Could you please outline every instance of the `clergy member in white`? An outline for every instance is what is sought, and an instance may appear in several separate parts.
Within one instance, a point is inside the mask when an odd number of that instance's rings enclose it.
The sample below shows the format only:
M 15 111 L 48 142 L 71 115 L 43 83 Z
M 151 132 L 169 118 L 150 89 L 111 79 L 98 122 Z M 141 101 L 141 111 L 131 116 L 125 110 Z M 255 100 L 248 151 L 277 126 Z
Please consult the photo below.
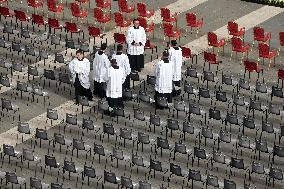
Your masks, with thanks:
M 174 82 L 173 96 L 175 96 L 180 95 L 181 91 L 180 86 L 181 88 L 181 78 L 182 70 L 182 48 L 177 45 L 177 41 L 176 40 L 172 40 L 170 46 L 169 51 L 168 49 L 169 55 L 169 59 L 173 64 L 173 84 Z
M 127 55 L 123 53 L 123 46 L 122 44 L 118 44 L 116 53 L 112 55 L 112 59 L 115 59 L 116 61 L 118 66 L 122 69 L 123 69 L 125 80 L 125 82 L 123 84 L 123 88 L 130 89 L 130 79 L 129 75 L 131 71 L 130 65 L 129 63 L 129 59 Z
M 94 95 L 96 95 L 100 97 L 100 98 L 104 98 L 105 96 L 105 91 L 104 87 L 105 83 L 104 77 L 107 71 L 110 66 L 110 62 L 107 55 L 105 53 L 106 48 L 107 50 L 107 46 L 104 42 L 101 46 L 100 50 L 96 52 L 93 62 L 93 71 L 94 89 Z
M 173 81 L 173 64 L 169 59 L 169 54 L 166 50 L 165 52 L 164 50 L 162 58 L 155 66 L 155 75 L 156 79 L 155 88 L 155 100 L 157 108 L 161 108 L 157 105 L 157 98 L 160 97 L 166 97 L 168 102 L 168 103 L 172 103 L 172 99 Z
M 90 73 L 90 63 L 88 59 L 83 57 L 83 53 L 81 50 L 77 50 L 76 53 L 76 58 L 73 59 L 69 64 L 69 69 L 71 73 L 73 84 L 74 82 L 75 92 L 75 96 L 76 104 L 79 104 L 79 96 L 83 96 L 87 97 L 91 102 L 92 98 L 92 93 L 90 89 L 89 75 Z
M 118 65 L 115 59 L 112 59 L 111 62 L 111 66 L 106 73 L 105 77 L 105 81 L 107 82 L 106 94 L 109 106 L 113 108 L 114 107 L 118 107 L 123 108 L 122 89 L 122 85 L 125 79 L 124 74 L 124 72 L 122 68 L 118 66 Z
M 126 41 L 128 46 L 128 48 L 127 50 L 130 64 L 132 72 L 133 71 L 141 71 L 142 68 L 144 68 L 144 57 L 143 52 L 144 54 L 144 48 L 146 41 L 146 35 L 145 31 L 143 27 L 139 26 L 139 21 L 138 19 L 134 19 L 133 22 L 133 26 L 131 26 L 128 30 Z

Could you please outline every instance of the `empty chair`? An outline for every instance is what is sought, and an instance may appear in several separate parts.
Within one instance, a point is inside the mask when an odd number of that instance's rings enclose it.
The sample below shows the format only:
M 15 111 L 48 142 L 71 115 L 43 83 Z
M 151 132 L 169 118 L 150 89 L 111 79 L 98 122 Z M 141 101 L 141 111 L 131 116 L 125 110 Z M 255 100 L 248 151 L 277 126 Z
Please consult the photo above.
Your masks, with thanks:
M 127 188 L 133 188 L 134 186 L 132 181 L 131 178 L 125 177 L 126 176 L 121 176 L 121 178 L 120 182 L 122 182 L 120 184 L 123 189 L 124 187 Z
M 21 188 L 24 184 L 25 189 L 26 187 L 26 179 L 22 177 L 17 176 L 16 173 L 8 172 L 6 172 L 6 186 L 7 184 L 7 183 L 11 183 L 12 185 L 12 189 L 14 184 L 19 185 L 20 185 Z
M 72 141 L 65 138 L 65 136 L 57 133 L 54 133 L 53 145 L 55 148 L 55 144 L 59 144 L 60 146 L 59 150 L 60 150 L 61 153 L 62 146 L 66 146 L 67 150 L 72 144 Z
M 49 141 L 48 135 L 46 130 L 44 129 L 42 129 L 36 128 L 36 132 L 35 137 L 36 141 L 35 139 L 35 146 L 37 143 L 37 139 L 41 140 L 40 141 L 40 147 L 41 149 L 42 140 L 47 141 Z
M 40 189 L 47 189 L 49 188 L 49 184 L 44 183 L 39 179 L 34 177 L 30 177 L 30 186 L 31 188 Z
M 88 179 L 88 187 L 90 184 L 90 178 L 95 178 L 97 177 L 96 173 L 95 168 L 94 168 L 91 166 L 89 166 L 85 164 L 84 166 L 84 170 L 82 176 L 84 177 L 82 178 L 87 177 Z M 98 182 L 97 185 L 98 187 Z
M 86 144 L 85 143 L 82 139 L 75 139 L 74 137 L 73 141 L 73 145 L 72 154 L 73 156 L 73 152 L 75 149 L 77 153 L 77 157 L 78 159 L 79 151 L 80 150 L 85 151 L 86 153 L 86 159 L 89 152 L 90 156 L 91 154 L 91 146 Z
M 103 189 L 104 187 L 104 183 L 106 182 L 114 184 L 118 184 L 120 182 L 120 178 L 116 177 L 115 173 L 106 171 L 104 169 L 104 181 L 102 185 Z
M 219 188 L 219 181 L 217 176 L 212 175 L 208 174 L 206 180 L 206 187 L 207 185 L 212 186 L 218 188 Z
M 168 129 L 169 129 L 171 133 L 171 138 L 172 136 L 172 131 L 175 130 L 179 130 L 179 124 L 178 120 L 172 119 L 167 119 L 166 132 L 166 136 L 167 138 Z
M 22 160 L 23 161 L 28 161 L 28 169 L 29 167 L 30 162 L 34 162 L 36 165 L 37 167 L 38 163 L 42 162 L 41 161 L 41 158 L 39 156 L 35 155 L 33 150 L 27 149 L 23 149 Z M 36 167 L 35 169 L 35 175 L 36 173 Z
M 64 173 L 67 172 L 69 173 L 69 181 L 71 177 L 70 173 L 79 173 L 83 171 L 83 169 L 75 166 L 75 163 L 71 161 L 64 160 L 63 169 L 63 181 L 64 179 Z
M 230 180 L 224 179 L 224 189 L 236 189 L 236 183 L 235 182 Z
M 202 182 L 201 178 L 201 174 L 199 170 L 198 171 L 196 170 L 189 169 L 188 177 L 188 181 L 191 180 L 192 182 L 192 189 L 193 187 L 193 182 L 196 181 Z
M 53 168 L 58 169 L 57 172 L 58 170 L 57 175 L 57 179 L 58 181 L 59 172 L 59 167 L 61 166 L 60 163 L 57 162 L 55 157 L 47 155 L 45 155 L 45 167 L 44 171 L 43 178 L 45 177 L 46 169 L 46 167 L 49 167 L 51 172 L 51 168 Z
M 15 150 L 13 146 L 9 145 L 3 144 L 3 156 L 1 153 L 2 164 L 3 166 L 4 161 L 4 157 L 7 155 L 9 158 L 9 163 L 10 165 L 10 161 L 11 157 L 20 158 L 22 153 L 19 151 Z
M 22 135 L 21 139 L 22 137 L 22 143 L 24 140 L 24 135 L 27 134 L 31 134 L 31 131 L 28 123 L 26 122 L 18 122 L 18 127 L 17 129 L 19 133 L 20 134 Z M 18 133 L 17 135 L 17 140 L 18 138 Z

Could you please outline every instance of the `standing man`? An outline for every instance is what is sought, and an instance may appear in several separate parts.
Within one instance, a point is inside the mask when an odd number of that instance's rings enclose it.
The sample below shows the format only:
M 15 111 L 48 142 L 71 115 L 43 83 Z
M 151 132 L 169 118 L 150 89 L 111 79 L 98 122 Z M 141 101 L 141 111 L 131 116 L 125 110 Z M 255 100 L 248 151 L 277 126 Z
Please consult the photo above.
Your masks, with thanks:
M 173 81 L 174 85 L 173 96 L 177 96 L 181 94 L 181 88 L 180 90 L 181 84 L 181 77 L 182 59 L 182 50 L 178 45 L 177 47 L 177 42 L 176 40 L 172 40 L 170 45 L 169 52 L 169 59 L 173 64 Z
M 127 55 L 125 54 L 123 54 L 123 46 L 122 44 L 118 44 L 116 53 L 112 55 L 112 59 L 115 59 L 117 63 L 117 67 L 118 66 L 123 70 L 124 74 L 125 82 L 123 84 L 123 88 L 126 89 L 130 89 L 130 79 L 129 75 L 131 71 L 130 65 L 129 63 L 129 59 Z
M 125 79 L 123 69 L 119 67 L 115 59 L 112 59 L 111 62 L 111 66 L 106 73 L 105 78 L 105 80 L 107 83 L 106 95 L 109 106 L 113 108 L 116 107 L 118 107 L 123 108 L 122 89 L 122 85 Z
M 172 99 L 173 83 L 173 64 L 169 59 L 169 54 L 166 50 L 165 52 L 164 50 L 162 58 L 155 66 L 155 75 L 156 79 L 155 90 L 155 95 L 156 107 L 157 105 L 157 98 L 160 97 L 166 97 L 168 102 L 168 103 L 172 103 Z
M 143 52 L 144 54 L 144 48 L 146 41 L 146 35 L 145 31 L 143 27 L 139 26 L 139 21 L 138 19 L 134 19 L 133 22 L 134 26 L 131 26 L 128 31 L 126 40 L 128 47 L 127 52 L 128 50 L 128 54 L 131 70 L 134 71 L 138 71 L 140 72 L 143 67 L 144 69 L 144 57 Z
M 105 83 L 104 77 L 107 71 L 110 66 L 110 62 L 107 55 L 105 53 L 105 49 L 106 51 L 107 47 L 106 43 L 103 43 L 101 46 L 100 50 L 96 52 L 95 57 L 93 61 L 93 70 L 94 88 L 94 95 L 98 95 L 100 98 L 104 98 L 105 96 L 105 91 L 104 87 Z
M 92 101 L 92 93 L 90 89 L 89 75 L 90 73 L 90 63 L 88 59 L 83 57 L 83 53 L 81 50 L 77 50 L 76 53 L 76 58 L 73 59 L 69 64 L 69 69 L 71 73 L 73 84 L 74 82 L 75 92 L 75 96 L 76 104 L 79 104 L 79 96 L 83 96 L 87 97 L 89 101 Z

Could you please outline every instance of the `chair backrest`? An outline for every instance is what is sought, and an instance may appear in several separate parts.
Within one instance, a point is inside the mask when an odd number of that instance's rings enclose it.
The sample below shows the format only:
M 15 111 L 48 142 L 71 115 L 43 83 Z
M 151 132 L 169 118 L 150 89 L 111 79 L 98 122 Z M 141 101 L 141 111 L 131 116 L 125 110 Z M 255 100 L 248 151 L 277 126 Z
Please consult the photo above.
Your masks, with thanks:
M 278 78 L 284 80 L 284 69 L 279 69 L 277 75 L 278 73 Z
M 137 7 L 138 13 L 143 14 L 145 14 L 147 10 L 146 4 L 141 2 L 139 2 L 138 4 L 137 2 Z
M 50 167 L 57 168 L 57 162 L 55 158 L 56 157 L 48 156 L 50 155 L 45 155 L 45 165 Z
M 11 85 L 10 81 L 8 77 L 3 75 L 4 76 L 0 76 L 0 84 L 7 87 L 10 87 Z
M 282 180 L 283 180 L 283 173 L 281 169 L 276 167 L 271 167 L 270 169 L 269 176 L 273 178 L 273 179 Z
M 124 187 L 127 188 L 133 188 L 133 184 L 131 178 L 125 177 L 126 176 L 121 176 L 121 185 L 124 189 Z
M 11 101 L 7 99 L 1 98 L 2 109 L 13 110 L 13 109 Z
M 94 9 L 94 18 L 98 19 L 102 19 L 104 17 L 103 10 L 97 7 L 95 8 Z
M 146 27 L 147 29 L 147 20 L 145 18 L 141 17 L 138 18 L 139 21 L 139 25 L 145 29 Z
M 65 159 L 64 163 L 63 168 L 65 171 L 76 173 L 75 163 L 71 161 L 66 161 Z
M 276 144 L 273 148 L 273 155 L 279 156 L 280 157 L 284 157 L 284 147 L 282 146 L 276 146 Z M 281 133 L 284 129 L 283 125 L 282 127 L 281 130 L 282 128 Z M 284 131 L 282 134 L 283 136 Z
M 124 34 L 118 33 L 114 33 L 114 39 L 116 43 L 122 44 L 126 42 L 126 38 Z
M 23 149 L 23 159 L 26 160 L 30 161 L 34 161 L 34 151 L 29 149 Z
M 51 183 L 51 189 L 63 189 L 63 184 L 55 183 Z
M 245 69 L 250 72 L 253 72 L 258 70 L 258 67 L 256 62 L 253 62 L 248 60 L 244 60 Z
M 167 8 L 163 8 L 159 9 L 161 10 L 161 17 L 164 19 L 169 19 L 171 17 L 170 10 Z
M 9 183 L 18 184 L 18 179 L 16 173 L 8 172 L 6 172 L 6 182 Z
M 218 42 L 217 37 L 217 35 L 216 34 L 212 32 L 208 32 L 207 36 L 208 38 L 208 43 L 209 45 L 214 44 L 216 44 Z
M 189 168 L 189 173 L 188 178 L 196 181 L 201 181 L 201 175 L 199 169 L 198 171 L 190 169 Z
M 261 163 L 253 161 L 252 164 L 252 173 L 264 174 L 265 172 L 264 165 Z
M 170 23 L 165 23 L 167 22 L 163 23 L 164 34 L 167 35 L 172 33 L 173 31 L 173 25 Z
M 18 10 L 14 10 L 16 19 L 19 19 L 21 21 L 27 21 L 27 18 L 25 12 Z
M 42 129 L 36 128 L 36 132 L 35 137 L 43 140 L 48 140 L 48 138 L 47 131 L 44 129 Z
M 264 43 L 259 43 L 258 46 L 259 51 L 259 55 L 260 57 L 269 55 L 270 48 L 268 44 Z
M 170 172 L 175 175 L 179 176 L 183 176 L 182 175 L 181 167 L 178 165 L 171 163 L 170 164 Z
M 114 135 L 115 134 L 114 127 L 112 124 L 104 123 L 103 124 L 103 132 L 107 134 Z
M 58 20 L 54 18 L 48 18 L 48 25 L 53 28 L 58 28 L 60 25 Z
M 124 21 L 122 13 L 118 12 L 115 12 L 114 15 L 114 19 L 116 24 L 123 24 L 123 19 Z
M 167 139 L 166 138 L 158 137 L 157 138 L 157 147 L 160 148 L 165 149 L 169 149 L 169 144 Z
M 32 18 L 33 22 L 39 25 L 44 25 L 45 23 L 44 24 L 44 20 L 43 16 L 35 14 L 32 14 Z
M 42 188 L 42 184 L 40 179 L 34 177 L 30 177 L 30 187 L 32 188 L 41 189 Z
M 30 134 L 30 130 L 29 123 L 27 122 L 18 122 L 18 131 L 19 133 Z
M 196 19 L 196 14 L 194 13 L 186 13 L 186 20 L 188 24 L 195 24 L 197 20 Z
M 217 55 L 214 53 L 204 51 L 204 61 L 209 63 L 212 64 L 217 63 Z
M 74 2 L 72 3 L 71 4 L 71 10 L 73 15 L 76 14 L 80 13 L 80 9 L 79 5 L 75 2 Z
M 230 180 L 224 179 L 224 189 L 236 189 L 236 183 L 235 182 Z
M 150 169 L 154 169 L 153 170 L 161 172 L 162 170 L 162 166 L 161 162 L 156 160 L 150 159 Z
M 231 42 L 233 49 L 238 49 L 242 47 L 243 45 L 242 39 L 237 37 L 232 37 Z
M 66 123 L 73 125 L 77 125 L 77 115 L 73 115 L 73 114 L 66 113 Z
M 181 47 L 182 51 L 182 56 L 186 58 L 190 58 L 191 56 L 191 49 L 186 47 Z
M 52 108 L 47 108 L 47 117 L 48 119 L 57 120 L 58 118 L 58 114 L 57 110 L 51 109 Z
M 94 168 L 91 166 L 86 166 L 85 164 L 84 168 L 84 172 L 85 176 L 89 177 L 94 178 L 96 177 L 96 173 L 95 168 Z
M 128 9 L 128 7 L 127 0 L 118 0 L 118 5 L 120 10 L 123 11 Z
M 94 37 L 96 37 L 100 36 L 101 32 L 100 34 L 100 28 L 92 26 L 90 26 L 88 27 L 89 35 L 90 35 Z
M 232 21 L 229 21 L 228 24 L 227 29 L 228 27 L 229 34 L 232 35 L 237 32 L 238 32 L 238 24 Z
M 66 22 L 65 21 L 66 29 L 67 31 L 72 32 L 77 32 L 78 31 L 77 24 L 76 23 Z
M 9 145 L 3 144 L 3 151 L 5 155 L 11 156 L 15 156 L 15 151 L 13 146 Z
M 233 167 L 237 168 L 238 169 L 244 169 L 244 163 L 243 159 L 240 159 L 231 157 L 231 159 L 230 166 Z
M 105 151 L 103 145 L 95 144 L 94 145 L 94 153 L 100 155 L 105 156 Z
M 282 46 L 284 46 L 284 32 L 280 32 L 279 35 L 279 39 L 281 47 Z
M 213 175 L 207 175 L 206 184 L 210 185 L 211 186 L 219 188 L 219 184 L 218 177 Z
M 254 39 L 256 40 L 259 39 L 264 38 L 264 29 L 259 27 L 254 27 L 253 30 Z
M 0 15 L 3 15 L 5 17 L 9 15 L 10 13 L 10 12 L 9 8 L 5 7 L 0 7 Z
M 194 147 L 194 156 L 199 158 L 202 159 L 206 159 L 206 154 L 205 149 L 197 148 L 199 147 Z
M 73 148 L 79 150 L 85 150 L 85 148 L 84 141 L 80 139 L 77 139 L 73 138 Z
M 116 178 L 116 177 L 115 173 L 111 172 L 108 172 L 104 170 L 104 181 L 109 182 L 115 184 L 117 183 Z

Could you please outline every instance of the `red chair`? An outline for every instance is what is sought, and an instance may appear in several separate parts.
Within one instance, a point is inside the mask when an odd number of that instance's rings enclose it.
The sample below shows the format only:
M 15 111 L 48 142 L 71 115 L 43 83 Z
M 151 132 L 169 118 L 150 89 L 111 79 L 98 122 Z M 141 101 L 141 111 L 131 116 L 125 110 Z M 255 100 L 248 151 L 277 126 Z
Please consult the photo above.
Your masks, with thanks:
M 127 13 L 131 13 L 135 11 L 135 6 L 133 5 L 128 5 L 127 0 L 118 0 L 119 11 L 122 12 Z
M 173 25 L 169 23 L 163 23 L 164 35 L 164 41 L 166 36 L 167 37 L 168 37 L 170 42 L 171 38 L 177 39 L 178 37 L 179 39 L 181 32 L 176 29 L 174 29 Z
M 48 19 L 48 23 L 49 27 L 54 29 L 54 34 L 56 29 L 60 29 L 62 31 L 63 26 L 61 25 L 57 19 L 49 18 Z
M 124 27 L 129 27 L 131 24 L 131 20 L 124 19 L 122 13 L 118 12 L 117 12 L 115 13 L 114 14 L 114 18 L 116 26 L 117 28 L 117 26 L 120 27 L 120 32 L 121 30 L 121 28 Z
M 284 69 L 279 69 L 278 72 L 278 86 L 281 78 L 282 81 L 282 88 L 283 88 L 284 74 Z
M 150 40 L 146 40 L 146 42 L 144 47 L 145 51 L 147 49 L 151 49 L 152 50 L 151 59 L 152 62 L 153 58 L 152 56 L 154 52 L 154 47 L 156 51 L 157 54 L 157 46 L 152 43 L 151 42 Z M 158 54 L 157 57 L 158 59 Z
M 230 21 L 229 20 L 227 27 L 229 35 L 233 35 L 235 37 L 243 37 L 245 33 L 245 27 L 243 27 L 239 29 L 238 24 L 236 22 Z
M 0 16 L 4 16 L 5 18 L 8 17 L 13 17 L 14 16 L 14 12 L 13 14 L 9 9 L 10 8 L 4 7 L 0 7 Z
M 185 58 L 191 58 L 192 64 L 193 62 L 194 56 L 196 59 L 196 65 L 197 63 L 197 55 L 196 54 L 192 54 L 191 49 L 186 47 L 181 47 L 182 49 L 182 56 Z
M 21 29 L 22 27 L 22 22 L 28 22 L 30 19 L 31 18 L 27 16 L 25 12 L 17 10 L 14 10 L 15 14 L 16 20 L 20 20 L 21 24 Z M 17 24 L 18 26 L 18 23 Z
M 257 27 L 255 27 L 253 28 L 254 42 L 256 41 L 261 42 L 265 42 L 270 41 L 271 37 L 271 33 L 267 32 L 265 32 L 263 28 Z
M 232 49 L 231 58 L 233 54 L 233 50 L 236 53 L 236 57 L 238 52 L 243 53 L 245 53 L 246 51 L 247 55 L 247 59 L 248 58 L 249 48 L 250 50 L 250 45 L 248 44 L 243 43 L 242 39 L 241 39 L 237 37 L 232 37 L 231 41 Z
M 244 62 L 245 69 L 244 76 L 244 78 L 247 71 L 249 72 L 249 78 L 250 80 L 250 76 L 251 72 L 255 72 L 258 73 L 258 77 L 259 79 L 259 74 L 261 71 L 263 75 L 263 69 L 258 66 L 258 63 L 246 60 Z
M 139 2 L 141 3 L 137 3 L 137 7 L 138 13 L 140 17 L 145 17 L 149 18 L 154 15 L 154 10 L 147 10 L 146 4 L 144 3 Z
M 32 19 L 33 23 L 34 23 L 38 25 L 38 27 L 41 26 L 45 26 L 45 30 L 46 30 L 46 26 L 47 22 L 45 21 L 43 16 L 35 14 L 32 14 Z M 33 29 L 34 31 L 34 26 Z
M 54 13 L 54 18 L 56 13 L 57 14 L 58 14 L 62 12 L 65 13 L 63 12 L 64 8 L 64 7 L 63 3 L 61 3 L 57 5 L 57 0 L 49 0 L 47 1 L 48 3 L 48 10 Z M 64 13 L 63 15 L 64 18 Z
M 198 33 L 200 28 L 204 25 L 204 23 L 203 19 L 204 19 L 202 16 L 200 20 L 197 20 L 197 17 L 195 13 L 186 13 L 186 15 L 187 27 L 188 25 L 191 29 L 192 32 L 192 28 L 197 28 L 197 33 Z
M 96 0 L 96 6 L 100 8 L 109 8 L 107 7 L 111 8 L 111 0 Z
M 82 30 L 78 28 L 76 23 L 66 22 L 65 23 L 65 27 L 66 31 L 71 33 L 71 37 L 72 39 L 72 34 L 75 33 L 79 33 L 83 31 L 84 30 Z M 84 38 L 84 32 L 83 34 L 83 40 Z M 66 37 L 67 39 L 67 34 Z
M 98 8 L 94 8 L 94 18 L 95 18 L 97 22 L 102 23 L 104 24 L 103 33 L 105 30 L 105 24 L 109 22 L 111 21 L 111 17 L 110 14 L 104 14 L 102 9 Z
M 155 25 L 154 22 L 150 22 L 152 23 L 148 25 L 147 22 L 147 20 L 145 18 L 141 17 L 138 18 L 140 26 L 143 27 L 146 33 L 150 33 L 153 32 L 153 39 L 154 37 L 154 29 Z
M 224 38 L 220 40 L 217 39 L 217 35 L 216 34 L 212 32 L 208 32 L 208 46 L 212 46 L 213 48 L 213 53 L 214 51 L 214 47 L 220 48 L 218 47 L 223 47 L 223 55 L 224 53 L 225 40 Z
M 170 10 L 167 8 L 161 8 L 160 11 L 161 9 L 161 13 L 162 21 L 165 22 L 176 22 L 176 26 L 177 24 L 177 13 L 176 13 L 173 15 L 171 15 Z
M 268 44 L 264 43 L 259 43 L 258 47 L 259 51 L 259 58 L 263 58 L 263 62 L 264 64 L 264 59 L 266 58 L 270 60 L 269 67 L 270 67 L 272 57 L 274 60 L 274 66 L 275 64 L 275 60 L 277 53 L 277 51 L 275 50 L 270 51 L 270 46 Z
M 284 32 L 280 32 L 279 35 L 280 46 L 284 46 Z M 280 52 L 280 47 L 279 50 Z
M 205 63 L 208 62 L 209 64 L 209 69 L 210 71 L 210 66 L 211 64 L 215 64 L 217 65 L 217 69 L 216 73 L 217 75 L 218 68 L 220 63 L 222 63 L 222 61 L 217 60 L 217 55 L 215 53 L 207 52 L 205 50 L 204 55 L 204 66 L 205 68 Z
M 124 34 L 118 33 L 114 33 L 114 39 L 115 43 L 114 44 L 114 49 L 116 45 L 117 44 L 125 44 L 126 42 L 126 36 Z
M 8 6 L 8 0 L 0 0 L 0 6 L 1 6 L 5 3 L 7 3 Z
M 41 0 L 27 0 L 28 5 L 29 7 L 33 7 L 35 13 L 35 8 L 37 8 L 41 7 L 42 9 L 44 2 Z
M 102 37 L 106 34 L 102 34 L 100 30 L 100 28 L 93 26 L 88 26 L 89 36 L 92 36 L 94 39 L 94 45 L 95 43 L 95 38 L 97 37 L 104 38 Z M 89 37 L 89 41 L 90 43 L 90 39 Z M 106 38 L 106 42 L 107 44 L 107 40 Z
M 75 3 L 71 3 L 71 8 L 72 16 L 76 17 L 77 19 L 80 18 L 84 18 L 88 16 L 88 11 L 86 9 L 80 10 L 80 7 L 77 3 L 73 2 Z

